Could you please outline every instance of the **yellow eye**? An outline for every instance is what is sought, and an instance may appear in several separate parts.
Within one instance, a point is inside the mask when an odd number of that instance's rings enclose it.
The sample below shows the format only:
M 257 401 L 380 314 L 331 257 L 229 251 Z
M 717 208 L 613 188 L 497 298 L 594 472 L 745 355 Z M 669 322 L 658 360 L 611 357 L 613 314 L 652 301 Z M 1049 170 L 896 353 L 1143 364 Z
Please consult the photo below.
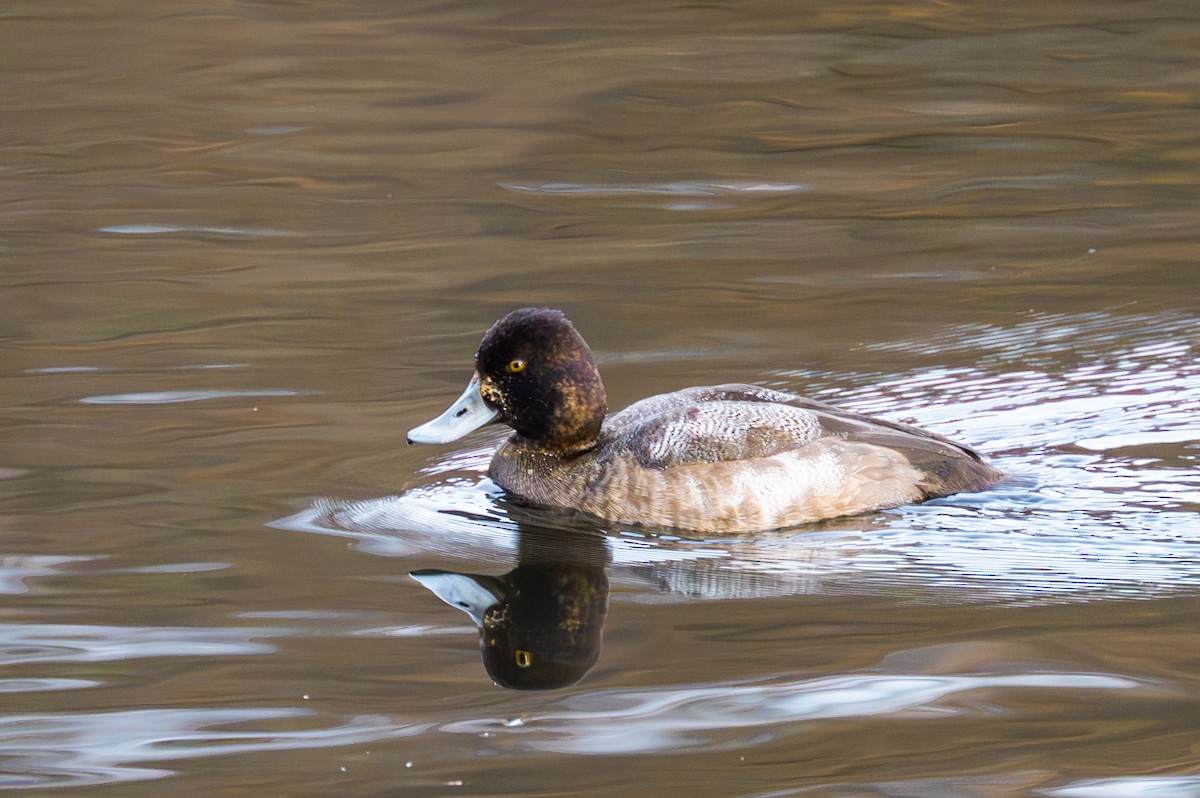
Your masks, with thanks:
M 526 364 L 524 360 L 518 358 L 510 361 L 506 366 L 506 370 L 510 373 L 514 374 L 522 372 L 526 368 Z

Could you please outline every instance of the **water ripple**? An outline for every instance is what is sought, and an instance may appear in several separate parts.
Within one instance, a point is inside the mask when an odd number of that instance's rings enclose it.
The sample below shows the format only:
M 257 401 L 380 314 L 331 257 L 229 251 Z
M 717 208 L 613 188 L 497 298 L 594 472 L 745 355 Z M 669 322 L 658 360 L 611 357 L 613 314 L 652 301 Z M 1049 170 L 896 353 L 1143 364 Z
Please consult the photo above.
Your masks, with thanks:
M 745 193 L 795 193 L 809 190 L 809 186 L 802 184 L 780 183 L 726 183 L 710 181 L 678 181 L 669 183 L 647 184 L 592 184 L 561 182 L 550 182 L 538 184 L 503 184 L 504 188 L 515 192 L 555 195 L 650 195 L 711 197 L 724 194 Z
M 288 635 L 292 632 L 285 628 L 149 627 L 58 624 L 0 624 L 0 666 L 35 663 L 121 661 L 144 657 L 242 655 L 273 653 L 275 648 L 256 639 Z
M 613 755 L 666 753 L 683 749 L 712 751 L 739 748 L 762 739 L 763 733 L 779 737 L 797 732 L 795 725 L 810 721 L 869 716 L 942 717 L 978 711 L 949 703 L 948 698 L 977 690 L 997 691 L 1047 689 L 1061 695 L 1067 691 L 1119 690 L 1137 688 L 1140 682 L 1108 674 L 1044 672 L 1040 673 L 940 675 L 862 674 L 771 684 L 713 684 L 642 690 L 610 690 L 587 693 L 566 699 L 567 708 L 523 715 L 517 724 L 506 718 L 484 718 L 444 724 L 441 731 L 486 736 L 493 745 L 561 754 Z M 988 698 L 989 712 L 1002 712 L 1002 698 L 993 694 Z
M 162 404 L 179 403 L 231 398 L 258 397 L 288 397 L 300 395 L 301 391 L 289 390 L 192 390 L 188 391 L 168 391 L 129 393 L 84 397 L 78 401 L 87 404 Z
M 59 567 L 72 563 L 91 560 L 93 558 L 81 556 L 16 555 L 0 556 L 0 593 L 13 595 L 26 593 L 30 590 L 25 580 L 64 574 L 65 570 Z
M 351 745 L 418 734 L 428 728 L 428 724 L 399 726 L 382 717 L 358 716 L 336 725 L 298 730 L 268 728 L 268 722 L 315 716 L 312 711 L 290 708 L 233 709 L 229 708 L 194 709 L 175 708 L 89 713 L 16 715 L 0 717 L 0 750 L 5 751 L 5 773 L 0 774 L 0 788 L 70 787 L 146 780 L 171 775 L 172 771 L 146 764 L 224 755 L 297 750 Z M 264 728 L 244 728 L 251 723 L 263 724 Z
M 1145 776 L 1102 779 L 1081 781 L 1060 788 L 1045 790 L 1046 794 L 1063 798 L 1194 798 L 1200 794 L 1200 776 Z
M 120 235 L 157 235 L 181 233 L 186 234 L 199 234 L 238 237 L 283 237 L 291 234 L 281 230 L 257 229 L 230 227 L 174 225 L 146 224 L 125 224 L 99 228 L 99 232 Z
M 15 679 L 0 679 L 0 693 L 14 693 L 39 692 L 81 689 L 100 686 L 100 682 L 91 680 L 60 678 L 19 678 Z

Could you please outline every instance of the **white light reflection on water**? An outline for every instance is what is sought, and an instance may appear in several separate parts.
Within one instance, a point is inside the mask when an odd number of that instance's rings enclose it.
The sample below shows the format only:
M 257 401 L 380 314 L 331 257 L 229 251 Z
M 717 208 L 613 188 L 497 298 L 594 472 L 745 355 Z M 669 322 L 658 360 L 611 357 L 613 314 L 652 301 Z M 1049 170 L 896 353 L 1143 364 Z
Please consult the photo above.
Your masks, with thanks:
M 149 627 L 57 624 L 0 624 L 0 666 L 25 665 L 30 663 L 124 661 L 146 657 L 179 656 L 215 656 L 263 654 L 274 652 L 274 647 L 256 639 L 284 636 L 294 632 L 284 628 Z
M 803 184 L 781 183 L 724 183 L 708 181 L 681 181 L 669 183 L 649 184 L 593 184 L 554 182 L 533 185 L 505 184 L 503 188 L 522 193 L 561 195 L 622 195 L 713 196 L 743 192 L 778 193 L 793 193 L 806 191 L 810 188 Z
M 878 782 L 830 785 L 826 788 L 804 787 L 749 794 L 741 798 L 790 798 L 794 796 L 844 796 L 848 795 L 895 796 L 923 796 L 1047 795 L 1062 798 L 1195 798 L 1200 795 L 1200 777 L 1138 776 L 1079 781 L 1057 788 L 1043 786 L 1047 777 L 1045 770 L 1029 769 L 988 775 L 965 775 Z
M 301 392 L 293 390 L 178 390 L 116 394 L 84 397 L 79 402 L 86 404 L 168 404 L 232 398 L 285 397 L 298 396 Z
M 284 237 L 292 234 L 281 230 L 202 226 L 146 224 L 136 223 L 132 224 L 115 225 L 99 228 L 99 232 L 120 235 L 153 235 L 176 234 L 194 234 L 236 237 Z
M 892 376 L 866 375 L 859 386 L 820 389 L 833 376 L 783 372 L 774 384 L 799 390 L 815 385 L 815 396 L 864 412 L 908 420 L 982 447 L 1011 478 L 988 492 L 955 496 L 863 517 L 831 521 L 814 528 L 707 541 L 633 531 L 609 537 L 614 580 L 654 585 L 677 597 L 756 597 L 794 593 L 899 591 L 928 601 L 1055 601 L 1067 599 L 1144 598 L 1200 587 L 1200 472 L 1200 364 L 1196 356 L 1200 326 L 1177 316 L 1116 318 L 1101 313 L 1075 317 L 1037 315 L 1011 329 L 977 328 L 884 346 L 942 359 L 950 352 L 979 350 L 979 366 L 952 368 L 932 367 Z M 400 557 L 417 552 L 474 560 L 513 552 L 517 526 L 499 490 L 483 476 L 491 445 L 452 454 L 427 469 L 436 480 L 399 496 L 357 503 L 322 502 L 276 526 L 353 537 L 372 553 Z M 579 529 L 579 521 L 546 513 L 537 523 Z
M 988 712 L 1003 711 L 999 690 L 1053 689 L 1059 696 L 1070 690 L 1123 690 L 1141 687 L 1138 681 L 1102 673 L 1038 673 L 939 675 L 857 674 L 775 684 L 728 684 L 685 686 L 648 690 L 597 691 L 566 698 L 564 708 L 526 714 L 517 727 L 498 717 L 448 723 L 441 731 L 487 736 L 489 745 L 553 753 L 602 755 L 663 753 L 684 749 L 723 750 L 762 741 L 764 732 L 778 738 L 796 732 L 802 722 L 837 718 L 936 717 L 980 711 L 948 703 L 948 698 L 977 690 L 989 690 Z
M 0 774 L 0 789 L 79 786 L 152 779 L 170 775 L 173 771 L 146 764 L 214 756 L 349 745 L 415 735 L 427 729 L 429 724 L 398 726 L 382 717 L 358 716 L 332 726 L 299 730 L 283 728 L 271 729 L 269 723 L 316 716 L 312 711 L 290 708 L 230 709 L 226 708 L 194 709 L 171 708 L 92 713 L 13 715 L 0 717 L 0 750 L 4 750 L 7 774 Z M 262 724 L 263 728 L 243 728 L 250 723 Z
M 18 693 L 56 691 L 88 688 L 98 686 L 102 683 L 92 680 L 61 678 L 22 678 L 18 679 L 0 679 L 0 693 Z
M 1140 777 L 1116 778 L 1082 781 L 1061 788 L 1045 790 L 1045 794 L 1064 798 L 1195 798 L 1200 795 L 1200 776 L 1171 777 L 1167 776 L 1146 776 Z
M 0 556 L 0 594 L 22 594 L 30 591 L 25 581 L 34 578 L 51 576 L 65 573 L 66 569 L 60 567 L 74 562 L 89 561 L 89 557 L 75 556 L 18 555 Z
M 399 725 L 385 718 L 363 716 L 336 720 L 333 725 L 296 729 L 294 719 L 318 717 L 308 709 L 281 707 L 248 709 L 163 707 L 125 711 L 88 713 L 14 714 L 0 716 L 0 751 L 4 751 L 4 773 L 0 773 L 0 789 L 64 787 L 153 779 L 173 772 L 145 764 L 219 755 L 348 745 L 421 733 L 428 725 Z M 58 624 L 0 624 L 0 667 L 28 668 L 53 663 L 129 662 L 141 658 L 239 656 L 273 653 L 276 648 L 257 639 L 298 634 L 297 629 L 255 627 L 239 628 L 96 626 Z M 104 682 L 85 679 L 19 677 L 0 679 L 0 693 L 55 692 L 105 686 Z M 240 728 L 256 722 L 260 728 Z

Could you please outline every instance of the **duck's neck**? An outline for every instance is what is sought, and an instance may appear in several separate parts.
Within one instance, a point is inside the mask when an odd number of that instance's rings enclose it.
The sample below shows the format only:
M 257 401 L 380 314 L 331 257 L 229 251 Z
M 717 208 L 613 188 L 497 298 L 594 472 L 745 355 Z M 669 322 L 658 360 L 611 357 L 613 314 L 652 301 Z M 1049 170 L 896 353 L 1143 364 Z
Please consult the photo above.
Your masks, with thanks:
M 543 457 L 561 460 L 569 460 L 592 451 L 598 444 L 599 440 L 598 436 L 593 436 L 576 440 L 564 441 L 559 440 L 551 441 L 539 440 L 528 437 L 517 432 L 509 439 L 508 443 L 524 451 Z

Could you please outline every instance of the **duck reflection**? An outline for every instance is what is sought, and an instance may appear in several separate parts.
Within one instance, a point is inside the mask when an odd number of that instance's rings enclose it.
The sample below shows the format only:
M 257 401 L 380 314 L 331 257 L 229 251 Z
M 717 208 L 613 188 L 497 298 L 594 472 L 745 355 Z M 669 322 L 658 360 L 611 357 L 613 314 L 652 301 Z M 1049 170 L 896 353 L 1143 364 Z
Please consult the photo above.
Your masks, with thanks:
M 546 534 L 521 528 L 516 568 L 499 577 L 431 569 L 413 571 L 409 574 L 445 602 L 469 614 L 479 628 L 483 662 L 490 677 L 499 686 L 515 689 L 555 689 L 576 683 L 593 667 L 600 653 L 603 622 L 607 612 L 609 585 L 605 570 L 607 550 L 600 536 L 582 535 L 563 539 L 562 533 Z

